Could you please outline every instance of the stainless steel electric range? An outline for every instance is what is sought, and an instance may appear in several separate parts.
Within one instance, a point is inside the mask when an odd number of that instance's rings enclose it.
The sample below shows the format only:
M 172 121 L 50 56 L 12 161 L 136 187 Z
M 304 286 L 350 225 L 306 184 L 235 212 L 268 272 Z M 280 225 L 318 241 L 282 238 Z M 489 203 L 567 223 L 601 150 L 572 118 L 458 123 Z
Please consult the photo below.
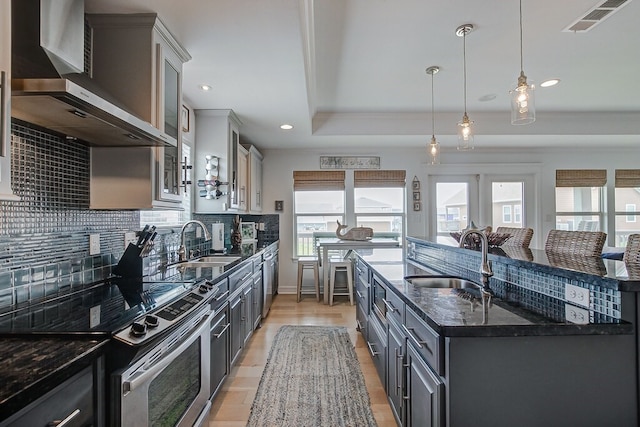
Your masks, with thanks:
M 114 279 L 102 283 L 77 289 L 69 287 L 67 291 L 45 301 L 17 306 L 0 314 L 0 336 L 31 335 L 112 337 L 106 359 L 107 374 L 110 379 L 107 385 L 108 424 L 117 426 L 144 425 L 190 426 L 200 424 L 206 417 L 209 408 L 210 320 L 216 309 L 217 296 L 227 295 L 226 289 L 205 280 L 146 282 L 140 279 Z

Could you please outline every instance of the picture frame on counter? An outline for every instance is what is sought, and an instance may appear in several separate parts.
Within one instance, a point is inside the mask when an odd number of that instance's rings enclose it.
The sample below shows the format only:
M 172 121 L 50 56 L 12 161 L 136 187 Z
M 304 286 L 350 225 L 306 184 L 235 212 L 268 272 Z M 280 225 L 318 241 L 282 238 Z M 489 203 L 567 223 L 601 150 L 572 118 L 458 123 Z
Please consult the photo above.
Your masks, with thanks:
M 181 121 L 182 131 L 185 132 L 189 132 L 190 130 L 190 112 L 188 108 L 184 105 L 182 105 L 181 112 Z

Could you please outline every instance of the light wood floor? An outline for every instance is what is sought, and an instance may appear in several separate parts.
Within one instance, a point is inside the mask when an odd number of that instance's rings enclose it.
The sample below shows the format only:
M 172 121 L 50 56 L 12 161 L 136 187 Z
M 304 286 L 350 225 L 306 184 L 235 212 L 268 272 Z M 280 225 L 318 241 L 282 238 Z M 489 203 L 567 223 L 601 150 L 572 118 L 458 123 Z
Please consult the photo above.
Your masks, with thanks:
M 346 326 L 352 341 L 364 376 L 370 399 L 373 413 L 379 427 L 397 427 L 382 385 L 378 377 L 366 344 L 361 335 L 355 328 L 355 306 L 351 306 L 347 300 L 337 300 L 332 307 L 315 301 L 315 296 L 305 296 L 301 302 L 297 304 L 295 295 L 277 295 L 268 316 L 263 322 L 262 327 L 255 331 L 248 344 L 213 403 L 209 418 L 209 427 L 244 427 L 248 421 L 250 410 L 274 336 L 281 325 L 331 325 Z

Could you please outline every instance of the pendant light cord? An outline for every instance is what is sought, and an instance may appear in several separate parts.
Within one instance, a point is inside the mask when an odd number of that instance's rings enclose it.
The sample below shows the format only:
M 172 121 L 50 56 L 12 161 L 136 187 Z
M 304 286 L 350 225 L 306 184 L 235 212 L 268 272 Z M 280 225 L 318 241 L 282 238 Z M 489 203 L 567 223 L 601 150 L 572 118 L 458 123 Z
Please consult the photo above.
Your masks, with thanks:
M 520 45 L 521 73 L 523 73 L 523 34 L 522 21 L 523 23 L 522 16 L 522 0 L 520 0 L 519 5 L 520 5 L 519 10 L 520 33 Z
M 464 111 L 465 117 L 467 114 L 467 109 L 466 111 L 467 101 L 467 96 L 466 65 L 466 34 L 468 30 L 464 29 L 463 32 L 463 73 L 464 77 L 463 82 L 464 90 L 463 88 L 464 94 Z
M 432 72 L 431 75 L 431 109 L 432 129 L 432 138 L 436 139 L 435 138 L 435 129 L 434 108 L 434 72 Z

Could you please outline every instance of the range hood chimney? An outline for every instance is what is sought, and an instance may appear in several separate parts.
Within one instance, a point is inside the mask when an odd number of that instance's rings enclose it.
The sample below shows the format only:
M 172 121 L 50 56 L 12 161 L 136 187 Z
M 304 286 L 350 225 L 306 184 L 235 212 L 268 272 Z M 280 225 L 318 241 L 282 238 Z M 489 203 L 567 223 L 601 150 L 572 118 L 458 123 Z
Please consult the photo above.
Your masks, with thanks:
M 76 138 L 94 146 L 177 146 L 177 141 L 131 113 L 90 78 L 90 65 L 84 66 L 90 55 L 85 49 L 85 33 L 84 0 L 12 0 L 12 117 Z

